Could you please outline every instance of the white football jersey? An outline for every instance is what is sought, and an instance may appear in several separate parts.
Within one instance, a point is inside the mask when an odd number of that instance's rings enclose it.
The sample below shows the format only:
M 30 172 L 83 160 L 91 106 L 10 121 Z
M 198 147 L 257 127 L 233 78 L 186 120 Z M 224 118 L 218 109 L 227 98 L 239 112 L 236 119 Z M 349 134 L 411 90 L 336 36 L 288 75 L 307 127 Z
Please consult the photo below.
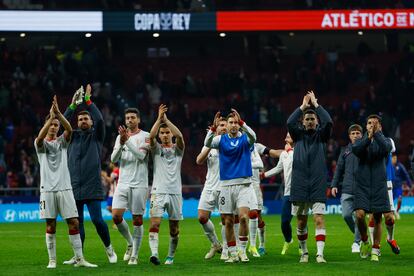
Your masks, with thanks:
M 265 148 L 266 147 L 259 143 L 255 143 L 253 149 L 251 153 L 252 167 L 252 182 L 255 183 L 260 183 L 260 172 L 264 167 L 263 160 L 262 162 L 261 155 L 262 155 Z
M 219 151 L 216 149 L 211 149 L 208 155 L 207 160 L 207 171 L 206 180 L 204 185 L 204 189 L 207 190 L 217 190 L 219 187 L 219 182 L 220 178 L 219 171 Z M 203 150 L 204 150 L 208 147 L 203 146 Z
M 152 194 L 182 194 L 181 169 L 182 160 L 184 152 L 185 151 L 181 150 L 174 144 L 170 147 L 165 147 L 158 143 L 156 143 L 154 147 L 151 151 L 154 166 L 153 167 L 153 175 Z
M 277 164 L 274 168 L 270 170 L 265 173 L 265 177 L 269 177 L 279 173 L 283 172 L 284 180 L 284 195 L 286 196 L 290 195 L 291 187 L 292 170 L 293 158 L 293 149 L 289 149 L 288 151 L 283 151 L 280 156 Z
M 115 162 L 119 161 L 119 176 L 117 186 L 128 186 L 132 188 L 148 188 L 148 161 L 149 139 L 149 133 L 141 130 L 137 133 L 130 136 L 126 143 L 123 145 L 120 144 L 120 136 L 117 137 L 111 158 L 111 161 Z
M 37 147 L 36 140 L 34 144 L 40 166 L 40 192 L 46 192 L 72 190 L 70 174 L 68 168 L 67 151 L 69 144 L 65 139 L 63 134 L 55 139 L 49 141 L 45 139 L 43 140 L 43 144 L 41 147 Z

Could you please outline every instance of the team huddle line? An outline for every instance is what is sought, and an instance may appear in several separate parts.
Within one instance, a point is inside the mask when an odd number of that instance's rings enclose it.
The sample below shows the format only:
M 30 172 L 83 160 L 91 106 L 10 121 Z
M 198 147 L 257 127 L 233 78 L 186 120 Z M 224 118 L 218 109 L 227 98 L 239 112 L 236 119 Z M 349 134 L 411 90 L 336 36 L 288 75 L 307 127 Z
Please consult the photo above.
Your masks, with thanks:
M 256 134 L 233 108 L 226 117 L 217 112 L 204 140 L 204 145 L 196 159 L 198 165 L 207 164 L 207 174 L 205 184 L 199 201 L 198 214 L 199 221 L 211 245 L 204 259 L 212 259 L 218 252 L 226 263 L 249 262 L 248 253 L 255 258 L 265 255 L 265 223 L 262 217 L 263 197 L 260 188 L 260 180 L 283 172 L 284 188 L 281 222 L 281 229 L 285 240 L 281 254 L 285 254 L 293 241 L 291 222 L 293 216 L 297 217 L 297 235 L 301 263 L 309 262 L 307 221 L 310 210 L 315 221 L 316 263 L 327 263 L 324 254 L 326 231 L 324 216 L 325 212 L 327 173 L 326 175 L 325 146 L 331 135 L 333 124 L 329 113 L 320 105 L 313 91 L 309 91 L 303 98 L 302 104 L 287 119 L 287 131 L 284 150 L 271 149 L 259 143 Z M 82 88 L 77 91 L 65 113 L 61 113 L 55 96 L 44 125 L 35 140 L 35 146 L 40 166 L 40 217 L 46 220 L 46 242 L 49 259 L 48 268 L 56 268 L 56 219 L 59 214 L 67 221 L 70 241 L 75 256 L 63 263 L 80 267 L 98 267 L 85 260 L 83 249 L 85 238 L 83 209 L 86 204 L 93 223 L 104 245 L 106 254 L 110 263 L 117 263 L 117 256 L 111 242 L 108 227 L 102 217 L 100 203 L 103 199 L 103 189 L 101 183 L 101 152 L 105 134 L 104 120 L 101 113 L 91 99 L 91 86 L 87 85 L 85 93 Z M 167 117 L 168 107 L 162 104 L 158 110 L 158 116 L 149 133 L 140 129 L 140 111 L 135 108 L 126 108 L 125 113 L 125 126 L 120 125 L 110 161 L 119 164 L 119 178 L 113 195 L 112 216 L 117 229 L 126 240 L 127 246 L 123 259 L 130 265 L 138 265 L 138 256 L 144 235 L 143 216 L 148 196 L 148 164 L 150 154 L 153 164 L 153 181 L 150 200 L 149 244 L 151 252 L 150 263 L 161 265 L 158 249 L 159 245 L 159 230 L 164 212 L 168 213 L 170 236 L 168 253 L 164 263 L 172 266 L 179 240 L 179 221 L 183 219 L 182 202 L 181 162 L 186 148 L 182 133 Z M 341 203 L 346 223 L 355 236 L 351 251 L 366 259 L 371 254 L 371 261 L 378 261 L 380 256 L 381 220 L 384 215 L 387 232 L 387 240 L 395 254 L 400 250 L 394 238 L 394 207 L 392 201 L 392 183 L 387 173 L 394 142 L 382 134 L 381 117 L 371 114 L 367 119 L 365 135 L 360 125 L 350 125 L 349 132 L 350 144 L 341 152 L 332 185 L 332 195 L 336 196 L 338 188 L 342 188 Z M 209 216 L 216 208 L 220 211 L 222 226 L 222 243 L 218 238 Z M 277 165 L 271 170 L 264 172 L 263 155 L 279 158 Z M 132 213 L 133 233 L 122 216 L 127 209 Z M 368 239 L 368 229 L 365 219 L 366 212 L 371 214 L 369 227 L 372 249 Z M 73 129 L 69 122 L 76 113 L 77 128 Z M 58 136 L 60 125 L 64 128 L 63 134 Z M 256 244 L 257 236 L 259 240 L 258 250 Z M 355 212 L 356 220 L 351 216 Z

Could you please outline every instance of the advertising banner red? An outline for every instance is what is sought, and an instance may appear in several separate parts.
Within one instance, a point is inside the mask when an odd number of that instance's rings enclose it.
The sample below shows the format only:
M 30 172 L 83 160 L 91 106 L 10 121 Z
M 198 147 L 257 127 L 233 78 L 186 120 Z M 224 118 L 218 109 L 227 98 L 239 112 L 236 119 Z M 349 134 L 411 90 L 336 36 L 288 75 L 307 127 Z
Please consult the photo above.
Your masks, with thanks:
M 384 9 L 382 10 L 328 10 L 306 11 L 247 11 L 227 12 L 221 11 L 217 12 L 217 31 L 260 31 L 283 30 L 356 30 L 379 29 L 414 29 L 414 9 Z

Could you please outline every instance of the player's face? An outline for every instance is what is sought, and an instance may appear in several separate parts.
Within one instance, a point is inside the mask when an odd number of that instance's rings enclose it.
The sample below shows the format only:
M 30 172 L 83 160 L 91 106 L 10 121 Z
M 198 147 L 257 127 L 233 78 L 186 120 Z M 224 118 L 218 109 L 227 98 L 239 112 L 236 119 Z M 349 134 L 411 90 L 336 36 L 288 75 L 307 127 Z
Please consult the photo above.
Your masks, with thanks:
M 392 164 L 395 166 L 397 163 L 397 157 L 398 156 L 394 155 L 392 157 Z
M 382 127 L 378 119 L 376 118 L 372 118 L 368 119 L 366 126 L 367 131 L 373 130 L 371 129 L 375 126 L 373 125 L 377 125 L 377 126 L 380 131 L 382 128 Z
M 292 147 L 293 145 L 293 140 L 288 132 L 284 141 Z
M 140 122 L 140 118 L 138 117 L 136 113 L 129 113 L 125 114 L 125 122 L 129 130 L 135 130 L 138 126 Z
M 362 135 L 362 133 L 360 131 L 356 130 L 352 131 L 349 134 L 349 138 L 352 144 L 354 144 L 356 140 L 361 139 Z
M 318 123 L 317 116 L 315 114 L 309 113 L 307 114 L 305 114 L 303 118 L 303 122 L 302 122 L 306 130 L 316 129 L 316 127 Z
M 227 121 L 227 130 L 232 136 L 236 136 L 239 131 L 240 127 L 239 123 L 238 123 L 234 117 L 229 117 Z
M 78 116 L 78 127 L 82 129 L 83 130 L 87 130 L 91 128 L 93 123 L 89 115 L 85 114 L 82 114 Z
M 158 133 L 159 139 L 160 139 L 162 144 L 168 145 L 172 143 L 172 138 L 173 136 L 169 128 L 160 128 L 159 131 L 159 135 Z
M 60 123 L 58 119 L 53 119 L 49 127 L 48 131 L 48 135 L 52 137 L 56 137 L 56 136 L 58 132 L 60 127 Z
M 227 121 L 223 120 L 222 119 L 219 123 L 218 127 L 217 125 L 216 134 L 218 135 L 222 135 L 226 133 L 227 131 Z

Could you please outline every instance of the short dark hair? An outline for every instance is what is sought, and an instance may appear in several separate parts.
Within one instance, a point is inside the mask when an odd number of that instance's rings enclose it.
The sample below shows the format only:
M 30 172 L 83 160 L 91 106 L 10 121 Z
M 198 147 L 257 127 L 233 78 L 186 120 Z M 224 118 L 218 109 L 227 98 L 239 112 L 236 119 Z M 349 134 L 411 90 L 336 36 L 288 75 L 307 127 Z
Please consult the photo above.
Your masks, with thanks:
M 51 115 L 49 113 L 45 118 L 45 122 L 46 122 L 50 119 Z M 61 122 L 57 119 L 59 118 L 54 117 L 56 118 L 53 118 L 59 121 L 59 123 Z
M 87 110 L 83 110 L 81 111 L 77 114 L 77 118 L 81 115 L 87 115 L 91 118 L 92 118 L 90 114 Z
M 161 123 L 159 127 L 159 129 L 164 128 L 169 128 L 167 124 L 165 123 Z
M 228 121 L 229 118 L 235 117 L 235 114 L 232 112 L 230 113 L 226 116 L 225 120 Z
M 372 114 L 367 117 L 367 121 L 370 119 L 375 118 L 376 119 L 381 123 L 382 120 L 381 116 L 380 116 L 376 114 Z
M 315 110 L 311 108 L 308 108 L 303 111 L 303 116 L 307 114 L 315 114 L 313 115 L 317 116 L 317 114 Z
M 349 134 L 353 131 L 358 131 L 362 133 L 363 132 L 363 128 L 358 124 L 352 124 L 348 129 L 348 134 Z
M 130 113 L 134 113 L 138 116 L 136 117 L 140 117 L 140 113 L 138 109 L 136 108 L 126 108 L 124 112 L 124 114 Z

